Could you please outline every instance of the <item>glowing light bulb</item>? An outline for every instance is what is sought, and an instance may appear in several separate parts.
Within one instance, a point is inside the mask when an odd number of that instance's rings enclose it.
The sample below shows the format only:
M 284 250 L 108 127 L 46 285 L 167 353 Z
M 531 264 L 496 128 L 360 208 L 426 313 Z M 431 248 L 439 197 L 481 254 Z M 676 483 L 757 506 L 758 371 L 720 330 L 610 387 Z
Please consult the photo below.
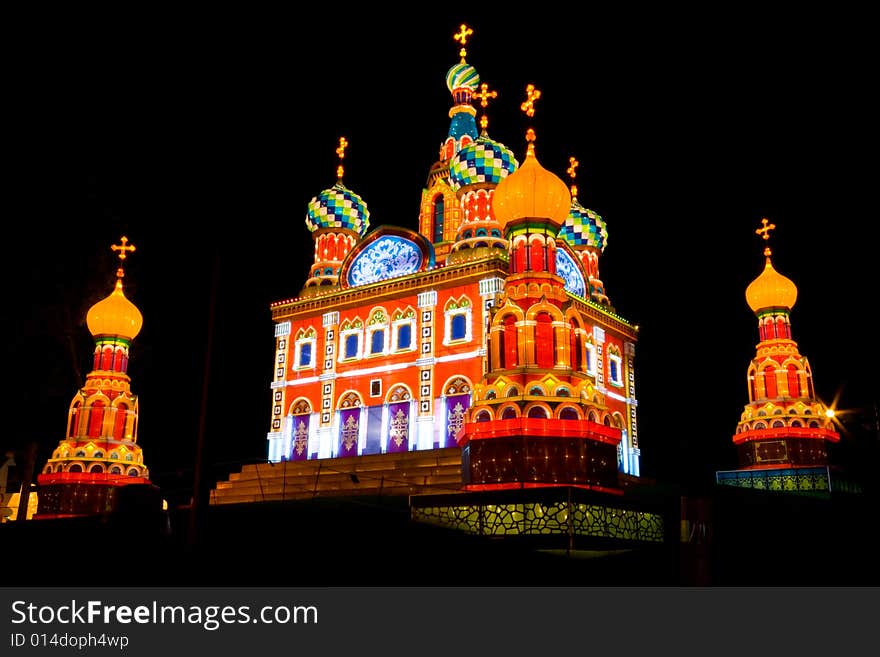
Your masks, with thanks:
M 833 409 L 829 408 L 825 410 L 825 416 L 830 419 L 835 417 L 835 412 Z

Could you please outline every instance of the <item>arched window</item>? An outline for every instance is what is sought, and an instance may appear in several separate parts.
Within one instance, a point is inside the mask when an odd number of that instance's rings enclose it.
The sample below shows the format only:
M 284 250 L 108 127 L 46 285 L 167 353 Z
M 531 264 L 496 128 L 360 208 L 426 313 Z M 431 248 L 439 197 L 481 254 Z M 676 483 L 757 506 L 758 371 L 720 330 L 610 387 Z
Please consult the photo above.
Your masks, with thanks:
M 794 427 L 802 427 L 802 423 L 800 421 L 796 420 L 795 420 L 791 422 L 791 426 Z
M 128 476 L 134 477 L 138 476 L 138 470 L 134 468 L 130 468 L 128 471 Z
M 402 350 L 409 349 L 411 345 L 412 332 L 412 328 L 410 324 L 403 324 L 397 327 L 397 349 Z
M 115 407 L 115 415 L 113 435 L 114 439 L 120 441 L 124 439 L 124 434 L 125 426 L 128 414 L 128 405 L 121 403 Z
M 536 396 L 542 396 L 544 395 L 544 391 L 538 386 L 533 386 L 529 391 L 529 395 Z
M 504 323 L 503 339 L 504 355 L 504 367 L 510 369 L 517 366 L 517 352 L 518 346 L 516 320 L 514 315 L 505 316 Z
M 496 391 L 494 390 L 489 390 L 486 394 L 485 399 L 490 400 L 495 400 L 497 396 Z
M 93 464 L 89 469 L 89 473 L 102 473 L 104 470 L 103 466 L 100 464 Z
M 117 475 L 122 474 L 122 469 L 118 466 L 112 466 L 110 470 L 110 474 L 115 474 Z
M 767 366 L 763 371 L 765 385 L 766 397 L 772 399 L 777 397 L 777 390 L 775 370 L 773 366 Z
M 555 392 L 556 396 L 561 397 L 570 397 L 570 393 L 568 389 L 564 387 L 558 387 Z
M 534 406 L 528 410 L 528 418 L 544 419 L 548 418 L 547 417 L 546 410 L 542 407 L 538 406 Z
M 508 406 L 502 411 L 501 418 L 503 420 L 515 419 L 517 417 L 516 410 L 512 407 Z
M 539 239 L 535 239 L 530 243 L 529 254 L 530 261 L 529 266 L 530 271 L 547 271 L 547 265 L 545 257 L 545 246 Z
M 102 428 L 104 416 L 104 403 L 99 400 L 92 404 L 89 415 L 88 435 L 91 437 L 100 437 L 102 432 Z
M 69 467 L 68 472 L 73 473 L 82 473 L 83 471 L 83 467 L 79 464 L 74 464 Z
M 567 420 L 577 420 L 579 419 L 577 411 L 573 408 L 570 407 L 566 407 L 561 410 L 559 415 L 560 419 Z
M 451 319 L 451 340 L 464 340 L 467 334 L 466 328 L 467 326 L 465 314 L 456 314 Z
M 434 230 L 433 239 L 434 243 L 443 241 L 443 235 L 445 212 L 445 202 L 442 194 L 439 194 L 434 198 L 432 212 L 432 219 Z
M 489 422 L 491 418 L 488 411 L 483 410 L 478 412 L 475 418 L 475 422 Z
M 554 332 L 552 323 L 552 319 L 547 312 L 541 312 L 536 315 L 535 336 L 535 359 L 538 367 L 548 369 L 553 367 L 555 363 L 555 355 Z
M 370 354 L 381 354 L 384 350 L 385 333 L 383 329 L 377 329 L 372 332 L 371 338 Z
M 791 397 L 800 397 L 798 372 L 796 366 L 790 363 L 787 367 L 787 376 L 789 395 Z
M 583 356 L 581 346 L 581 336 L 577 335 L 575 323 L 571 322 L 569 328 L 570 366 L 576 371 L 581 371 L 583 366 Z

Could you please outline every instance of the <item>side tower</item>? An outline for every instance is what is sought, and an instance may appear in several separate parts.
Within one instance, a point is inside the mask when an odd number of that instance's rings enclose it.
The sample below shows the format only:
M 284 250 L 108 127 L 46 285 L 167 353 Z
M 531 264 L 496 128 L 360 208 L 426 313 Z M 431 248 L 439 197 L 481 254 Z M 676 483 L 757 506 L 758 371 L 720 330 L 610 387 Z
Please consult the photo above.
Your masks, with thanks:
M 832 421 L 834 413 L 818 400 L 815 394 L 811 369 L 807 358 L 799 353 L 798 346 L 792 337 L 790 315 L 797 298 L 797 288 L 791 280 L 777 272 L 771 263 L 771 248 L 764 246 L 765 266 L 761 274 L 747 286 L 745 295 L 748 304 L 758 319 L 759 341 L 747 374 L 749 398 L 732 439 L 737 450 L 739 468 L 733 471 L 717 472 L 717 483 L 754 488 L 787 491 L 830 491 L 829 446 L 840 441 Z M 766 242 L 775 226 L 765 218 L 757 232 Z
M 480 83 L 480 78 L 475 68 L 466 61 L 467 52 L 465 47 L 468 39 L 474 31 L 463 23 L 454 38 L 461 43 L 460 61 L 449 69 L 446 76 L 447 87 L 452 97 L 453 105 L 449 111 L 450 125 L 447 136 L 441 145 L 438 159 L 430 170 L 426 186 L 423 190 L 419 218 L 419 232 L 433 244 L 437 264 L 443 264 L 456 238 L 463 215 L 462 207 L 450 182 L 450 165 L 455 155 L 477 139 L 476 110 L 472 105 L 472 98 Z
M 534 147 L 535 133 L 529 128 L 527 154 L 522 165 L 498 184 L 493 197 L 494 213 L 508 242 L 509 266 L 502 301 L 491 313 L 487 371 L 478 387 L 460 443 L 463 448 L 462 475 L 465 489 L 478 490 L 561 485 L 574 485 L 606 491 L 616 490 L 622 432 L 620 426 L 611 426 L 609 407 L 594 378 L 587 371 L 585 318 L 566 293 L 566 280 L 557 273 L 557 235 L 571 208 L 571 196 L 565 183 L 538 162 Z M 523 110 L 533 117 L 535 101 L 541 93 L 529 84 Z
M 119 245 L 112 245 L 120 260 L 114 288 L 111 294 L 91 307 L 87 315 L 87 325 L 95 340 L 93 370 L 87 375 L 85 384 L 75 395 L 70 405 L 66 433 L 39 476 L 39 506 L 36 518 L 48 518 L 89 515 L 112 510 L 114 493 L 122 486 L 150 484 L 141 448 L 137 443 L 138 413 L 138 398 L 130 390 L 131 379 L 127 373 L 131 343 L 141 330 L 143 318 L 138 308 L 126 298 L 123 290 L 124 260 L 136 247 L 123 236 Z

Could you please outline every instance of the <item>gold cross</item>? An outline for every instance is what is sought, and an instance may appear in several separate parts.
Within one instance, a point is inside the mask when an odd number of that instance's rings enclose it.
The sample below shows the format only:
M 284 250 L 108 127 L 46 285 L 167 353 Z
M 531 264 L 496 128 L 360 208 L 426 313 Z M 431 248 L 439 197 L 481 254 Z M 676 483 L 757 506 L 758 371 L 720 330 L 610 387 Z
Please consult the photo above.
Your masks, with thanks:
M 776 228 L 775 224 L 769 223 L 767 218 L 762 218 L 762 228 L 755 230 L 756 234 L 761 235 L 765 241 L 769 239 L 769 232 Z
M 119 256 L 120 261 L 124 261 L 127 256 L 126 252 L 134 252 L 137 248 L 133 245 L 127 245 L 128 239 L 126 236 L 121 236 L 121 245 L 111 245 L 111 249 L 114 251 L 119 251 L 118 258 Z
M 488 84 L 484 82 L 480 86 L 480 93 L 473 93 L 472 97 L 480 100 L 481 107 L 486 108 L 488 104 L 489 98 L 493 99 L 498 96 L 498 92 L 494 90 L 489 92 L 488 88 Z
M 762 218 L 762 228 L 757 229 L 755 233 L 761 235 L 765 242 L 769 239 L 769 231 L 776 228 L 775 224 L 769 223 L 767 218 Z M 772 253 L 768 244 L 764 250 L 764 254 L 768 259 L 769 263 L 769 258 Z
M 345 155 L 345 150 L 349 143 L 344 136 L 339 138 L 339 146 L 335 151 L 339 158 L 340 162 L 337 168 L 337 177 L 339 181 L 341 181 L 344 173 L 344 170 L 342 165 L 342 161 Z
M 473 30 L 465 25 L 467 24 L 462 23 L 460 27 L 460 32 L 454 35 L 455 40 L 460 42 L 462 46 L 460 51 L 460 55 L 463 61 L 466 56 L 466 51 L 465 47 L 468 37 L 473 34 Z
M 574 156 L 570 156 L 569 160 L 570 164 L 566 171 L 570 177 L 572 181 L 571 189 L 571 193 L 572 197 L 577 197 L 577 186 L 573 183 L 576 176 L 576 170 L 579 165 L 579 163 Z
M 527 116 L 532 117 L 534 116 L 534 102 L 541 97 L 541 91 L 535 88 L 534 84 L 529 84 L 526 88 L 527 100 L 521 104 L 521 110 L 525 112 Z

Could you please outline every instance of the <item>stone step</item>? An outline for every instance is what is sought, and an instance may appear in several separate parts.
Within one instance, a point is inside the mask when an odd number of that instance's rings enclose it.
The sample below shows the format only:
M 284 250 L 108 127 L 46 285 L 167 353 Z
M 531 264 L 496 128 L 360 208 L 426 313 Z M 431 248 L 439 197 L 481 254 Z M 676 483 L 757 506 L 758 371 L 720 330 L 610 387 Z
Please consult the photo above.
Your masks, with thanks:
M 459 464 L 418 468 L 393 469 L 381 470 L 345 472 L 337 472 L 327 467 L 300 474 L 299 472 L 285 474 L 282 467 L 278 473 L 267 476 L 261 474 L 252 478 L 221 481 L 217 483 L 216 488 L 220 490 L 244 486 L 264 485 L 285 481 L 290 485 L 313 485 L 316 478 L 321 482 L 330 481 L 342 481 L 350 479 L 350 474 L 355 474 L 363 481 L 378 481 L 382 478 L 389 479 L 406 479 L 410 477 L 422 477 L 451 476 L 460 478 L 461 468 Z
M 269 471 L 286 465 L 289 471 L 294 468 L 300 468 L 306 471 L 311 471 L 320 464 L 332 465 L 335 470 L 356 471 L 363 471 L 393 467 L 399 467 L 409 464 L 413 464 L 420 467 L 430 465 L 449 465 L 461 463 L 461 450 L 456 447 L 447 447 L 442 449 L 395 453 L 391 454 L 371 454 L 334 459 L 314 459 L 307 461 L 288 461 L 280 463 L 253 463 L 243 466 L 239 476 L 244 476 L 248 473 Z
M 458 463 L 444 464 L 415 465 L 408 463 L 397 465 L 389 462 L 385 468 L 372 468 L 364 470 L 360 468 L 342 469 L 333 464 L 323 464 L 320 468 L 316 467 L 310 469 L 294 468 L 285 468 L 282 463 L 272 468 L 245 473 L 245 476 L 227 479 L 231 483 L 239 483 L 255 481 L 269 481 L 278 479 L 313 478 L 317 476 L 321 478 L 339 475 L 347 476 L 352 473 L 365 477 L 379 478 L 383 475 L 388 476 L 389 473 L 435 473 L 460 471 L 462 464 Z
M 277 501 L 305 499 L 310 499 L 314 497 L 333 497 L 379 495 L 381 490 L 377 487 L 372 489 L 320 491 L 316 494 L 309 492 L 290 493 L 246 494 L 215 496 L 213 490 L 210 501 L 212 505 L 249 503 L 269 501 Z M 412 485 L 408 486 L 399 486 L 383 487 L 381 491 L 382 496 L 400 496 L 434 492 L 438 492 L 430 487 Z
M 418 456 L 401 459 L 399 455 L 375 455 L 383 457 L 379 459 L 370 458 L 374 455 L 350 459 L 319 459 L 310 461 L 255 464 L 245 465 L 240 472 L 230 474 L 228 481 L 241 481 L 260 478 L 264 479 L 283 476 L 314 475 L 320 466 L 322 474 L 326 470 L 331 472 L 360 473 L 378 472 L 395 470 L 410 470 L 414 468 L 457 467 L 461 467 L 461 452 L 456 449 L 457 453 L 440 456 Z
M 439 474 L 402 476 L 397 473 L 391 473 L 387 478 L 361 479 L 355 484 L 348 475 L 338 477 L 318 478 L 317 485 L 314 479 L 301 478 L 294 482 L 279 480 L 240 483 L 230 486 L 218 486 L 213 493 L 219 497 L 235 496 L 240 494 L 257 495 L 280 493 L 314 492 L 316 490 L 320 492 L 339 490 L 350 490 L 383 489 L 396 486 L 427 486 L 447 489 L 451 492 L 461 488 L 461 472 Z

